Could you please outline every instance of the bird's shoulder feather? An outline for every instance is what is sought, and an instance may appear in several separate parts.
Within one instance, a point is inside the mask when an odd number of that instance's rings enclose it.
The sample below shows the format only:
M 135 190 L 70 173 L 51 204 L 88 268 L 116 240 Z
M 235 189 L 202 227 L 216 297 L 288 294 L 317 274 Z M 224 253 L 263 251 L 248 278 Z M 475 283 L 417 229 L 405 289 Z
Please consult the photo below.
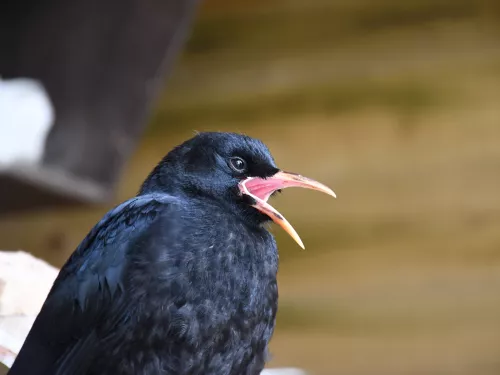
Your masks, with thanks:
M 11 370 L 8 375 L 26 374 L 85 374 L 85 362 L 92 353 L 92 346 L 98 338 L 102 340 L 113 328 L 127 319 L 128 302 L 123 298 L 123 272 L 127 264 L 126 254 L 134 244 L 136 238 L 147 235 L 148 230 L 158 217 L 175 213 L 176 199 L 170 196 L 158 194 L 151 194 L 133 198 L 110 210 L 91 230 L 67 261 L 60 271 L 34 324 Z

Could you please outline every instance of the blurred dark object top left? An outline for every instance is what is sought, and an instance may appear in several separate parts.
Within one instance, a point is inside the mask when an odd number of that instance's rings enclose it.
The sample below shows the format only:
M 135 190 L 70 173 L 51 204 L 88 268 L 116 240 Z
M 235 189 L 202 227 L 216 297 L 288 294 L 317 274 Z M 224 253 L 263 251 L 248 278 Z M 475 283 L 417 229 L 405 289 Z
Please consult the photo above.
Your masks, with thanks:
M 5 79 L 22 77 L 39 81 L 46 91 L 54 110 L 54 120 L 47 134 L 40 160 L 36 163 L 0 165 L 0 214 L 56 206 L 107 201 L 112 196 L 124 165 L 140 139 L 151 109 L 186 38 L 198 0 L 9 0 L 2 3 L 0 14 L 0 78 Z M 8 125 L 0 123 L 0 128 Z

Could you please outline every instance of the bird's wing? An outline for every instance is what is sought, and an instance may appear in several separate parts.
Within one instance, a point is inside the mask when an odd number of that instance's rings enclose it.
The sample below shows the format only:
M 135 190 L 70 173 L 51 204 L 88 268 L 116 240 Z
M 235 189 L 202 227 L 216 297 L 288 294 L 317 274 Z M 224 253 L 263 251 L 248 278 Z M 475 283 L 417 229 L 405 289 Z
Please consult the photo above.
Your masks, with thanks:
M 102 346 L 103 337 L 112 333 L 112 329 L 128 318 L 127 313 L 129 305 L 123 296 L 123 282 L 122 273 L 127 264 L 126 255 L 138 237 L 146 235 L 156 217 L 170 209 L 173 198 L 149 195 L 136 197 L 111 210 L 90 232 L 62 268 L 17 358 L 8 375 L 49 375 L 73 375 L 84 374 L 97 345 L 97 339 Z

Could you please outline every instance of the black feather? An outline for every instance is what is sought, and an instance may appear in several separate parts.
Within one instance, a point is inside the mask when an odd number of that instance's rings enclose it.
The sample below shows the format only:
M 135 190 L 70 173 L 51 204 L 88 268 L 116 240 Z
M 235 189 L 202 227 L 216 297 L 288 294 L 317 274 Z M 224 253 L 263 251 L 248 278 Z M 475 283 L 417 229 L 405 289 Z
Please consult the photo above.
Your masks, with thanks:
M 235 189 L 240 177 L 233 175 L 225 161 L 230 155 L 239 154 L 251 161 L 250 173 L 258 173 L 262 178 L 278 170 L 268 150 L 261 142 L 248 137 L 225 133 L 201 133 L 167 155 L 148 177 L 137 196 L 110 211 L 89 233 L 62 268 L 11 370 L 8 375 L 150 375 L 258 375 L 265 364 L 268 344 L 274 329 L 278 295 L 276 279 L 278 256 L 274 239 L 262 224 L 266 220 L 242 200 Z

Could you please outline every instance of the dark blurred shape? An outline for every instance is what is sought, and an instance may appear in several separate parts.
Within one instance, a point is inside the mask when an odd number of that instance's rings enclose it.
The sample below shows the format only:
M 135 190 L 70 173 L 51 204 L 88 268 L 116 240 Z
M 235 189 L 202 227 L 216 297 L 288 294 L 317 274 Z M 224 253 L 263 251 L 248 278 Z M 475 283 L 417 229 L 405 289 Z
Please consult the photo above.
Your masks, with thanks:
M 56 208 L 71 205 L 82 205 L 91 202 L 100 202 L 109 197 L 109 193 L 102 188 L 97 184 L 76 177 L 70 176 L 56 169 L 46 167 L 37 165 L 32 166 L 28 165 L 16 165 L 11 168 L 0 171 L 0 215 L 10 213 L 40 208 L 49 207 Z
M 112 195 L 125 162 L 133 151 L 146 125 L 149 112 L 186 37 L 189 25 L 197 5 L 198 0 L 80 0 L 74 1 L 52 0 L 11 0 L 4 3 L 0 12 L 0 74 L 3 78 L 26 77 L 41 80 L 55 108 L 56 119 L 47 140 L 42 165 L 24 170 L 0 171 L 0 213 L 58 205 L 104 201 Z M 53 174 L 62 176 L 54 180 Z

